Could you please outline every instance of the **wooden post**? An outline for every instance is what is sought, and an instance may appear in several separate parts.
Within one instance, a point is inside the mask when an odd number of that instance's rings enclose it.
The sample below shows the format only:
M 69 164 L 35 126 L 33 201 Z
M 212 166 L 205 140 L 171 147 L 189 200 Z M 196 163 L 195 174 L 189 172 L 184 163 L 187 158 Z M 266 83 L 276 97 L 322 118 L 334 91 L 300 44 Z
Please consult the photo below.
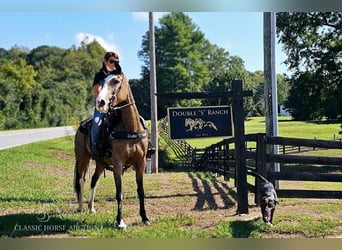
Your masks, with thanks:
M 260 134 L 257 134 L 256 149 L 256 172 L 266 177 L 267 172 L 266 165 L 266 134 L 262 133 L 258 133 Z M 261 195 L 260 191 L 261 189 L 261 185 L 262 181 L 259 178 L 255 177 L 255 204 L 259 205 L 260 207 L 260 201 Z
M 229 145 L 225 139 L 224 150 L 224 179 L 225 181 L 229 181 Z
M 157 108 L 157 99 L 156 92 L 157 94 L 156 77 L 156 72 L 155 49 L 155 44 L 154 29 L 153 12 L 149 12 L 149 33 L 150 37 L 149 41 L 150 51 L 150 87 L 151 109 L 151 142 L 154 146 L 156 150 L 156 152 L 152 155 L 151 160 L 152 166 L 152 170 L 154 173 L 158 173 L 158 141 Z
M 245 139 L 244 118 L 243 95 L 242 80 L 232 80 L 233 102 L 233 112 L 234 132 L 235 144 L 236 166 L 236 177 L 238 200 L 238 205 L 237 212 L 240 214 L 248 214 L 248 198 L 247 179 L 246 156 Z

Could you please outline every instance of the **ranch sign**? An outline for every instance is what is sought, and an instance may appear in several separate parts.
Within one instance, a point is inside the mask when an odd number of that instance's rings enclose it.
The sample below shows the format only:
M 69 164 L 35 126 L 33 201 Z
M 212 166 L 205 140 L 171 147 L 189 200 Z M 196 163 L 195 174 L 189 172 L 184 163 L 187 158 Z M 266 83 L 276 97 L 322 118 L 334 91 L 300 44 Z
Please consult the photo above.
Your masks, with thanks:
M 169 132 L 171 139 L 188 139 L 192 138 L 215 137 L 232 136 L 232 123 L 231 106 L 209 106 L 207 107 L 201 107 L 179 108 L 168 108 L 168 116 Z

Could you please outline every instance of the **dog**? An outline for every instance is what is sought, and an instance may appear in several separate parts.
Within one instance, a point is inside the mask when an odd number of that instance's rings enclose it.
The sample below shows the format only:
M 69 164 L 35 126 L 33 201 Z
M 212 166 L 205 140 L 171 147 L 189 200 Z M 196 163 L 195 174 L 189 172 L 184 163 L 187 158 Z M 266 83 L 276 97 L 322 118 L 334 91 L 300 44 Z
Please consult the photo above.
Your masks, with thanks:
M 247 172 L 256 177 L 262 179 L 261 198 L 260 202 L 262 217 L 263 221 L 267 224 L 271 226 L 273 226 L 273 217 L 275 210 L 277 204 L 279 204 L 277 194 L 274 187 L 272 183 L 267 180 L 267 179 L 258 173 L 252 170 L 248 169 Z

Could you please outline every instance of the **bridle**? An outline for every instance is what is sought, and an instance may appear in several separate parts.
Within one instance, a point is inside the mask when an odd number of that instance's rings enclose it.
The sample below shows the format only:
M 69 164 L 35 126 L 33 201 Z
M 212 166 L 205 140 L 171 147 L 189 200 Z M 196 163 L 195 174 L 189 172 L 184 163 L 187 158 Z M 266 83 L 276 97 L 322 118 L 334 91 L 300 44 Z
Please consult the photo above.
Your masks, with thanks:
M 119 104 L 121 104 L 125 102 L 125 101 L 119 103 L 115 105 L 113 105 L 113 103 L 116 97 L 120 92 L 122 88 L 123 84 L 123 81 L 120 81 L 120 86 L 113 91 L 108 103 L 109 107 L 107 114 L 106 112 L 107 117 L 112 115 L 110 114 L 115 114 L 117 115 L 116 111 L 121 110 L 125 108 L 135 104 L 135 101 L 129 102 L 122 105 Z M 109 137 L 111 140 L 120 139 L 135 139 L 144 138 L 148 136 L 147 130 L 145 129 L 141 131 L 111 131 Z M 112 80 L 114 76 L 112 78 L 106 79 L 105 85 L 106 84 L 107 84 Z
M 134 104 L 135 104 L 135 101 L 119 106 L 117 106 L 121 103 L 116 104 L 118 105 L 113 105 L 113 102 L 118 94 L 119 94 L 121 90 L 123 85 L 123 81 L 120 81 L 120 86 L 113 91 L 111 97 L 109 99 L 109 104 L 108 102 L 109 107 L 109 111 L 112 111 L 121 110 L 125 108 Z M 113 75 L 109 78 L 111 79 L 106 80 L 107 85 L 108 83 L 108 82 L 112 80 L 115 76 Z

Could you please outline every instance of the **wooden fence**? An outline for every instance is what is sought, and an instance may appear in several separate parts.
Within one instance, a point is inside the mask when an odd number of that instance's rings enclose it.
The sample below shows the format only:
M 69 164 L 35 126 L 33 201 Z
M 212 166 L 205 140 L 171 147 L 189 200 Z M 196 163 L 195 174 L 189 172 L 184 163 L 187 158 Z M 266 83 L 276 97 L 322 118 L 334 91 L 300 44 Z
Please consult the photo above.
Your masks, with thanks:
M 167 118 L 166 117 L 160 122 L 159 127 L 159 136 L 165 141 L 175 154 L 175 155 L 179 161 L 179 164 L 183 167 L 191 167 L 191 161 L 192 161 L 191 157 L 193 154 L 193 148 L 184 140 L 171 140 L 169 135 L 168 130 Z
M 278 145 L 282 148 L 288 147 L 307 148 L 306 152 L 310 148 L 317 150 L 322 149 L 336 149 L 341 150 L 341 156 L 342 156 L 342 142 L 325 140 L 278 137 L 271 137 L 261 133 L 259 134 L 252 134 L 246 135 L 246 158 L 247 166 L 264 176 L 273 183 L 277 180 L 296 181 L 342 182 L 342 157 L 310 156 L 299 154 L 296 150 L 283 155 L 282 149 L 278 155 L 267 153 L 267 147 L 271 145 Z M 205 169 L 224 176 L 227 179 L 232 178 L 236 181 L 235 161 L 234 138 L 229 138 L 203 149 L 195 149 L 193 155 L 193 165 L 200 169 Z M 342 191 L 338 190 L 313 190 L 283 189 L 279 188 L 277 191 L 279 197 L 304 198 L 333 198 L 342 199 Z M 255 193 L 256 204 L 259 199 L 259 191 L 260 182 L 256 177 L 254 185 L 247 183 L 248 190 Z M 269 167 L 275 162 L 280 163 L 281 167 L 279 172 L 276 172 Z M 248 144 L 253 144 L 255 147 L 248 147 Z

